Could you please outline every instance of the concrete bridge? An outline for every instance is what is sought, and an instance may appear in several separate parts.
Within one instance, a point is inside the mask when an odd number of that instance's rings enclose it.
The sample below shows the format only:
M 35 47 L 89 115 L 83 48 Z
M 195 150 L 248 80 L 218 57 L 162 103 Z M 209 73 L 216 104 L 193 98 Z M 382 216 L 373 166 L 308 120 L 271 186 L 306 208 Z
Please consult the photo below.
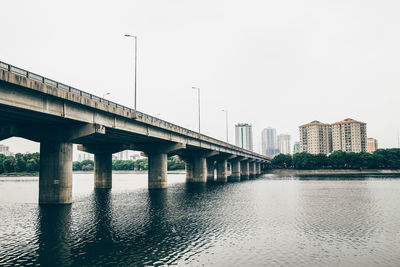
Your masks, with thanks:
M 94 154 L 94 188 L 112 188 L 112 154 L 127 149 L 145 152 L 149 159 L 148 176 L 148 189 L 167 187 L 167 156 L 178 155 L 186 162 L 186 182 L 204 182 L 211 181 L 226 182 L 228 178 L 228 162 L 231 167 L 231 180 L 238 181 L 259 175 L 263 167 L 270 159 L 264 156 L 159 119 L 55 81 L 0 61 L 0 140 L 15 136 L 25 138 L 40 143 L 39 203 L 67 204 L 72 202 L 72 143 L 79 144 L 78 149 Z

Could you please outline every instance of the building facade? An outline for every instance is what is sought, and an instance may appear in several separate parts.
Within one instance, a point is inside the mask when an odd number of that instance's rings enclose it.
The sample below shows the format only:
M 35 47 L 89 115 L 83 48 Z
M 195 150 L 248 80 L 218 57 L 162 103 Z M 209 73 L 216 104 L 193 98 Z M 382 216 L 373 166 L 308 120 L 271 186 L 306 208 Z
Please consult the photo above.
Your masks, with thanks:
M 5 145 L 0 144 L 0 154 L 4 154 L 6 156 L 10 156 L 13 154 L 9 151 L 9 147 Z
M 275 155 L 279 153 L 278 145 L 277 144 L 276 129 L 275 129 L 271 127 L 266 127 L 268 128 L 263 129 L 261 135 L 261 140 L 262 154 L 265 155 L 271 156 Z
M 371 138 L 367 138 L 367 153 L 372 153 L 378 149 L 378 143 L 377 139 Z
M 235 125 L 235 140 L 236 146 L 252 151 L 253 151 L 253 144 L 252 127 L 250 124 L 244 123 L 240 123 Z
M 290 142 L 291 136 L 287 134 L 281 134 L 279 135 L 278 136 L 278 146 L 280 153 L 285 154 L 290 154 Z
M 294 154 L 302 152 L 300 150 L 300 142 L 295 142 L 293 148 L 293 154 Z
M 326 154 L 330 153 L 332 149 L 331 130 L 331 125 L 324 123 L 315 120 L 307 124 L 302 125 L 299 127 L 300 133 L 300 152 L 306 152 L 312 154 Z
M 338 122 L 332 124 L 332 150 L 335 151 L 340 150 L 344 152 L 354 152 L 358 153 L 367 151 L 367 142 L 366 123 L 347 118 L 345 120 Z

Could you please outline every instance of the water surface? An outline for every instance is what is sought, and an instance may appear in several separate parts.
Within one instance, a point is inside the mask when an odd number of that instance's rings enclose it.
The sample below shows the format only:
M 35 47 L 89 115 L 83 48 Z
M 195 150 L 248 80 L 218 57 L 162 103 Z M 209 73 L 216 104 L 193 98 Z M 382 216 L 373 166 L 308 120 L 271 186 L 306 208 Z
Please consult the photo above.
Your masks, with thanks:
M 73 174 L 73 205 L 41 206 L 37 205 L 38 193 L 38 178 L 0 178 L 0 266 L 144 266 L 180 265 L 201 266 L 400 266 L 400 180 L 392 177 L 353 177 L 349 180 L 336 178 L 318 179 L 265 175 L 255 180 L 237 183 L 192 185 L 184 183 L 184 174 L 169 174 L 168 190 L 147 190 L 147 174 L 114 174 L 113 190 L 93 190 L 93 174 Z

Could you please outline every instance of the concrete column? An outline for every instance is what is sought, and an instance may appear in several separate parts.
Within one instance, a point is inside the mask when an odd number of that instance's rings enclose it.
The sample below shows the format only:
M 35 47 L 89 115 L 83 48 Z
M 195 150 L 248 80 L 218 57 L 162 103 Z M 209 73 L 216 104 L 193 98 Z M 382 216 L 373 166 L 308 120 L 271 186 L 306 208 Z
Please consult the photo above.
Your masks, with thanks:
M 231 170 L 232 172 L 231 177 L 231 181 L 240 181 L 241 175 L 241 165 L 239 160 L 232 160 L 231 163 Z
M 248 180 L 250 175 L 249 170 L 249 161 L 247 160 L 245 160 L 241 162 L 241 180 Z
M 194 166 L 193 161 L 189 160 L 185 160 L 185 166 L 186 178 L 186 182 L 190 182 L 191 181 L 194 174 L 193 175 L 193 170 Z
M 72 147 L 72 143 L 58 142 L 41 142 L 40 147 L 40 163 L 39 186 L 39 204 L 72 204 L 72 156 L 73 152 Z
M 192 164 L 188 163 L 193 167 L 189 177 L 187 175 L 186 181 L 189 182 L 206 182 L 207 180 L 207 165 L 206 158 L 202 157 L 196 157 L 192 160 Z
M 225 159 L 221 160 L 218 160 L 217 163 L 217 182 L 227 182 L 227 160 Z
M 209 182 L 213 182 L 215 178 L 214 175 L 214 160 L 207 160 L 207 181 Z
M 148 163 L 148 188 L 150 189 L 165 188 L 167 187 L 167 154 L 165 153 L 152 153 L 148 155 L 149 162 Z
M 261 173 L 261 163 L 257 163 L 257 175 L 259 175 L 260 177 Z
M 256 176 L 256 163 L 254 162 L 250 162 L 249 166 L 250 168 L 250 178 L 255 178 Z
M 96 153 L 94 157 L 94 187 L 97 188 L 109 189 L 112 188 L 112 154 L 110 153 Z

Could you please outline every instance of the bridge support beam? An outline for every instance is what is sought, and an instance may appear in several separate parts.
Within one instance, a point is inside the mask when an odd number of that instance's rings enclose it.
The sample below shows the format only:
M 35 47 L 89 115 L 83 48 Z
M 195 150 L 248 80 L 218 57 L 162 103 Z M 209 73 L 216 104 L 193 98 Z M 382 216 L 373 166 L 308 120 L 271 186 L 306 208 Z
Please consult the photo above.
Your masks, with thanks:
M 249 169 L 249 161 L 247 160 L 245 160 L 241 162 L 241 180 L 248 180 L 250 176 Z
M 189 182 L 206 182 L 207 180 L 207 165 L 206 158 L 204 157 L 195 157 L 191 160 L 186 162 L 186 181 Z
M 228 175 L 227 166 L 227 160 L 225 159 L 221 159 L 217 160 L 217 182 L 227 182 Z
M 112 188 L 112 154 L 110 153 L 96 153 L 94 156 L 94 188 L 108 189 Z
M 216 161 L 209 159 L 211 160 L 207 160 L 207 182 L 214 182 L 215 178 L 214 173 L 214 162 Z
M 241 167 L 240 160 L 238 159 L 233 159 L 231 162 L 231 175 L 230 180 L 234 182 L 236 181 L 240 181 L 241 177 Z
M 167 154 L 165 153 L 151 153 L 153 154 L 148 154 L 149 165 L 148 166 L 148 188 L 151 189 L 166 188 L 167 186 Z
M 261 163 L 257 163 L 256 167 L 257 171 L 257 175 L 260 176 L 262 174 L 261 171 Z
M 256 162 L 251 162 L 249 163 L 250 171 L 249 169 L 250 173 L 250 178 L 255 178 L 256 176 Z
M 72 204 L 72 156 L 73 152 L 72 147 L 72 143 L 53 141 L 43 141 L 40 145 L 40 163 L 39 186 L 39 204 Z

